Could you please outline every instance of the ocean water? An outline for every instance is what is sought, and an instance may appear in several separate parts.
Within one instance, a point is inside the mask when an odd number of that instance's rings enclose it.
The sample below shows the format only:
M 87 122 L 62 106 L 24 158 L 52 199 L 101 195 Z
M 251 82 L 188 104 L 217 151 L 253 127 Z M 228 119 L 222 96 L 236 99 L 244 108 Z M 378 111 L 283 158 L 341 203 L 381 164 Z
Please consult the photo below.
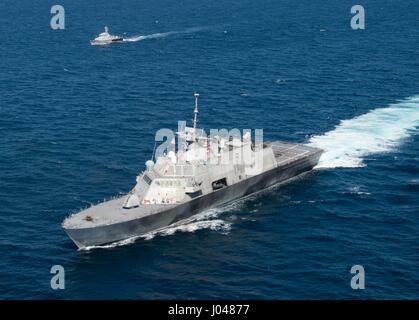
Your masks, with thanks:
M 419 9 L 417 1 L 362 1 L 366 14 L 366 29 L 354 31 L 350 27 L 352 1 L 227 0 L 213 1 L 102 1 L 60 0 L 66 11 L 66 30 L 50 29 L 51 3 L 44 1 L 21 1 L 1 0 L 0 8 L 0 299 L 192 299 L 196 298 L 267 299 L 419 299 L 419 293 L 419 68 Z M 79 209 L 130 190 L 138 173 L 152 154 L 155 132 L 161 128 L 176 128 L 178 120 L 191 121 L 194 91 L 201 93 L 200 125 L 206 128 L 263 128 L 265 140 L 281 139 L 310 144 L 324 148 L 325 152 L 316 170 L 285 184 L 199 215 L 192 220 L 137 239 L 130 239 L 113 245 L 79 251 L 61 229 L 62 219 Z M 112 33 L 123 35 L 128 41 L 112 46 L 90 46 L 89 42 L 107 24 Z M 50 268 L 62 264 L 66 273 L 66 290 L 52 290 Z M 364 265 L 366 290 L 352 290 L 350 268 L 357 264 Z

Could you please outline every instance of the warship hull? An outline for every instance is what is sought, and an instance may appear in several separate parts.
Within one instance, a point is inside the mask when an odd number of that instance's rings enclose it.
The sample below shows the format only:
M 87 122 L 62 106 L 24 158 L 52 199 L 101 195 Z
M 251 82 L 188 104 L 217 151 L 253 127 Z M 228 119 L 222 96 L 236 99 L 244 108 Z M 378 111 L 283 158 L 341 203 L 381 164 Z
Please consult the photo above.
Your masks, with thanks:
M 296 144 L 278 143 L 271 145 L 276 153 L 277 167 L 255 176 L 250 177 L 239 182 L 193 199 L 189 201 L 159 212 L 135 219 L 101 226 L 97 226 L 90 228 L 64 228 L 67 234 L 79 248 L 83 248 L 108 244 L 122 240 L 147 234 L 188 218 L 200 212 L 232 201 L 257 192 L 274 185 L 284 182 L 301 174 L 310 171 L 318 163 L 322 150 L 301 145 Z M 281 151 L 286 149 L 286 153 Z

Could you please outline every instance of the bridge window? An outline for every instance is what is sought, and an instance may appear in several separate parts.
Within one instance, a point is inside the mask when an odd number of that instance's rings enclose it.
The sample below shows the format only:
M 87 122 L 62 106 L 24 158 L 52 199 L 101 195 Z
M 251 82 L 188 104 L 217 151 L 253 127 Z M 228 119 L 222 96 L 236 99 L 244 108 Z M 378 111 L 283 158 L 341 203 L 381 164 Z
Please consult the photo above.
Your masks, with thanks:
M 152 181 L 146 174 L 143 176 L 143 180 L 149 185 L 150 185 Z

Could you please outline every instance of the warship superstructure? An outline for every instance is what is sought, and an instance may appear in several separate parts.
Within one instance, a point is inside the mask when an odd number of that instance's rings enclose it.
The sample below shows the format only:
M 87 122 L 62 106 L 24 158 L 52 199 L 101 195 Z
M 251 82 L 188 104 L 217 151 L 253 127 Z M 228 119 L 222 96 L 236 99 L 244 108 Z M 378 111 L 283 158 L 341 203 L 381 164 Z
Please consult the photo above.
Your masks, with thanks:
M 182 121 L 177 134 L 178 138 L 177 151 L 174 138 L 172 149 L 146 162 L 146 169 L 137 176 L 134 188 L 126 195 L 93 206 L 65 219 L 62 226 L 67 234 L 79 248 L 108 244 L 125 239 L 143 235 L 181 221 L 207 209 L 227 203 L 289 179 L 310 170 L 318 163 L 322 150 L 304 145 L 279 141 L 267 142 L 252 140 L 249 131 L 240 137 L 234 136 L 208 135 L 201 129 L 197 129 L 198 101 L 199 94 L 195 94 L 195 102 L 193 126 L 188 128 Z

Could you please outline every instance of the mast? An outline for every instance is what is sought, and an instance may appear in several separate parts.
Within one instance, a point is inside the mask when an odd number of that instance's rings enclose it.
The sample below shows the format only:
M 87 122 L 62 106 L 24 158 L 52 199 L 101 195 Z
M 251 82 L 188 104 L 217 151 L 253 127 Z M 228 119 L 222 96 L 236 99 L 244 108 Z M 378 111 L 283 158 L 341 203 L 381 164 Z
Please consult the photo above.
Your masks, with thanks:
M 199 93 L 196 93 L 194 94 L 195 98 L 195 106 L 194 111 L 193 128 L 193 141 L 197 140 L 196 139 L 196 131 L 197 123 L 198 105 L 198 101 Z
M 194 132 L 195 132 L 197 124 L 198 105 L 198 101 L 199 93 L 195 93 L 194 96 L 195 96 L 195 100 L 194 117 L 193 124 Z

